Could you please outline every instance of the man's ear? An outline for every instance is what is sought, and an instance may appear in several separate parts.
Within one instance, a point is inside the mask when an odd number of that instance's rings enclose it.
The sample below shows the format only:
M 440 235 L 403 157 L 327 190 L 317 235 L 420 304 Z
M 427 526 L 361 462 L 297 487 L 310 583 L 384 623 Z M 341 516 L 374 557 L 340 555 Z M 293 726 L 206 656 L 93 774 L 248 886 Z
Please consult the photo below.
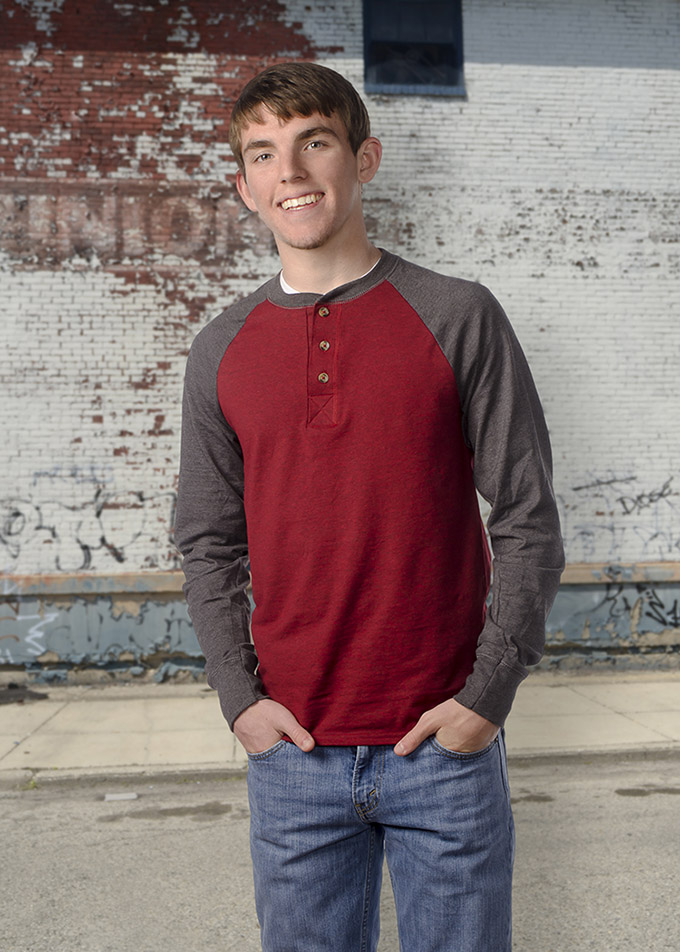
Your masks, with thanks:
M 370 136 L 360 146 L 357 154 L 358 164 L 358 173 L 359 181 L 363 184 L 370 182 L 377 172 L 380 165 L 382 153 L 382 147 L 380 142 L 376 137 Z
M 236 174 L 236 187 L 241 198 L 249 210 L 256 211 L 256 208 L 251 196 L 246 180 L 245 176 L 239 169 Z

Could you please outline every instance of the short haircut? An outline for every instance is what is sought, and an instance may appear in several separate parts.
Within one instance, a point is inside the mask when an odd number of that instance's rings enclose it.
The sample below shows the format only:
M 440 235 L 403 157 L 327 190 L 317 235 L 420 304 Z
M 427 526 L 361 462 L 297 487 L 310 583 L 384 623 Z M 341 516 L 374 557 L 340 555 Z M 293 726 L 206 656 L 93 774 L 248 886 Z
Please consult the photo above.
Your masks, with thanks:
M 281 119 L 290 119 L 297 116 L 305 117 L 317 112 L 325 116 L 337 115 L 345 127 L 351 149 L 356 155 L 361 144 L 370 134 L 370 121 L 366 107 L 352 84 L 336 71 L 322 65 L 308 62 L 286 62 L 266 68 L 247 83 L 243 89 L 232 111 L 229 132 L 230 147 L 243 173 L 244 169 L 241 138 L 244 128 L 249 122 L 262 122 L 260 110 L 263 106 Z

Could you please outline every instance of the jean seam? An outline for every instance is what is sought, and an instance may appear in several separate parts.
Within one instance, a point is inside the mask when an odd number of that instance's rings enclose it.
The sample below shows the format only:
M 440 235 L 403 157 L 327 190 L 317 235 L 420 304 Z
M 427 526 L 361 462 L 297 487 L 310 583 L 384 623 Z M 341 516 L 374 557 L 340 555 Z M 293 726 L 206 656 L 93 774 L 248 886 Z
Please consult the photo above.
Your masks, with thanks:
M 498 736 L 486 747 L 479 750 L 468 753 L 450 750 L 445 747 L 432 735 L 428 739 L 434 750 L 442 756 L 446 757 L 453 760 L 464 761 L 471 761 L 481 757 L 490 752 L 494 746 L 498 746 Z
M 368 815 L 376 810 L 379 804 L 385 761 L 385 747 L 381 747 L 379 755 L 379 765 L 373 793 L 369 798 L 365 807 L 358 802 L 355 781 L 353 776 L 352 791 L 352 797 L 355 810 L 362 822 L 369 823 Z
M 270 748 L 264 751 L 255 753 L 247 752 L 246 753 L 249 760 L 264 760 L 276 753 L 286 741 L 282 739 L 277 742 Z
M 368 922 L 371 894 L 371 876 L 375 847 L 375 842 L 376 836 L 375 829 L 372 825 L 369 830 L 369 846 L 366 867 L 366 876 L 364 894 L 364 905 L 362 917 L 361 932 L 361 941 L 360 952 L 367 952 L 368 946 Z
M 504 758 L 505 742 L 505 732 L 503 728 L 501 728 L 498 750 L 500 762 L 500 769 L 504 790 L 509 804 L 510 803 L 511 797 L 509 786 L 509 779 L 507 775 L 507 761 L 505 756 Z
M 372 805 L 368 808 L 372 811 L 378 807 L 380 799 L 384 772 L 385 756 L 385 747 L 381 747 L 379 761 L 379 765 L 374 789 L 375 793 L 372 801 Z

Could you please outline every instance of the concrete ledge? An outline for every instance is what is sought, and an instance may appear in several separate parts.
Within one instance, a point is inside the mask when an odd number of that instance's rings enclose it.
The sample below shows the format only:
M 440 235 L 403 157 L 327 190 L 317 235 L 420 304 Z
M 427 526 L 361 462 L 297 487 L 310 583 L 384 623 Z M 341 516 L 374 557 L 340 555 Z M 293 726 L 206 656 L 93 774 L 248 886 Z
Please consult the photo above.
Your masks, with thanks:
M 7 600 L 19 596 L 91 595 L 134 594 L 181 593 L 184 577 L 182 571 L 161 571 L 155 572 L 124 573 L 119 575 L 104 575 L 81 573 L 40 574 L 28 575 L 3 575 L 0 600 Z
M 18 575 L 5 574 L 0 576 L 0 600 L 6 600 L 18 596 L 88 595 L 181 593 L 184 577 L 180 570 L 171 571 L 137 572 L 108 575 L 92 573 L 65 573 Z M 644 562 L 628 563 L 598 562 L 594 563 L 571 563 L 566 566 L 561 579 L 561 585 L 576 585 L 599 584 L 611 582 L 680 582 L 680 562 Z
M 680 581 L 680 562 L 639 562 L 637 563 L 571 563 L 566 566 L 561 579 L 561 585 L 577 585 L 598 584 L 616 582 L 644 583 L 649 582 L 675 582 Z

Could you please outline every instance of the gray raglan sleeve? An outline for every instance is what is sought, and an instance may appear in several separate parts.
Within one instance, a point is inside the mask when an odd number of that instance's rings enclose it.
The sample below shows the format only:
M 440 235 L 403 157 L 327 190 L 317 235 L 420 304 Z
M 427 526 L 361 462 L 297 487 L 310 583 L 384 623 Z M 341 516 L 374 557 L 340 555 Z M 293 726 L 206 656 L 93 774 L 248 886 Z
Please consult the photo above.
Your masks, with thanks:
M 565 561 L 558 515 L 552 484 L 552 458 L 548 433 L 541 405 L 524 353 L 501 306 L 487 289 L 477 285 L 471 294 L 452 362 L 461 400 L 464 437 L 474 453 L 473 472 L 477 490 L 491 505 L 488 528 L 493 551 L 493 600 L 478 642 L 474 668 L 455 699 L 500 726 L 509 713 L 519 683 L 527 676 L 527 666 L 539 662 L 544 648 L 546 619 L 558 588 Z
M 209 325 L 195 340 L 188 359 L 184 386 L 180 473 L 175 525 L 175 542 L 182 555 L 185 578 L 184 592 L 195 631 L 206 661 L 206 674 L 209 685 L 217 690 L 223 713 L 230 727 L 240 712 L 266 695 L 256 672 L 257 658 L 250 636 L 249 567 L 247 530 L 243 499 L 244 472 L 242 451 L 236 435 L 222 414 L 217 397 L 217 371 L 222 350 Z

